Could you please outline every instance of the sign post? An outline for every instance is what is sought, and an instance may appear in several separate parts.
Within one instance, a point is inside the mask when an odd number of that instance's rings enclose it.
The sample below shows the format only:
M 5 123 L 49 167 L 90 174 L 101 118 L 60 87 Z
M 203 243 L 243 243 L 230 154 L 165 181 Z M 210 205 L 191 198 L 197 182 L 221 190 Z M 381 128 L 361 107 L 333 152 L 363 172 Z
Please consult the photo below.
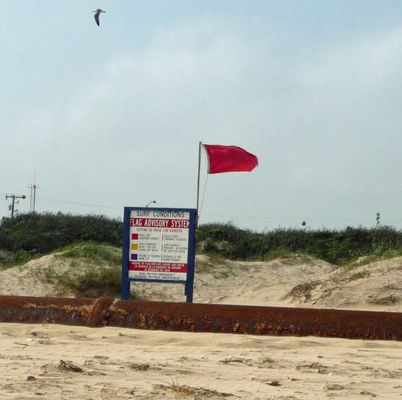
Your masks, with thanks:
M 137 207 L 125 207 L 124 214 L 123 259 L 122 279 L 121 300 L 127 300 L 129 295 L 131 281 L 174 283 L 180 283 L 185 285 L 186 302 L 193 303 L 193 294 L 195 259 L 195 243 L 196 209 L 188 209 L 159 208 Z

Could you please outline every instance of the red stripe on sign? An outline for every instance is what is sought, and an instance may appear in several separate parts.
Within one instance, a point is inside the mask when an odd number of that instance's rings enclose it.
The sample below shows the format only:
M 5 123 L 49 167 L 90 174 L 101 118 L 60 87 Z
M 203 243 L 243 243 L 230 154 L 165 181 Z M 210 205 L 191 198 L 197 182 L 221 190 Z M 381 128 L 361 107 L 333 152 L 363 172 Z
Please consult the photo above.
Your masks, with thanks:
M 139 262 L 129 262 L 129 271 L 137 271 L 160 272 L 184 273 L 187 273 L 187 264 L 183 263 L 161 263 Z
M 159 219 L 137 218 L 130 218 L 130 226 L 133 227 L 168 228 L 176 228 L 189 229 L 189 220 L 183 219 Z

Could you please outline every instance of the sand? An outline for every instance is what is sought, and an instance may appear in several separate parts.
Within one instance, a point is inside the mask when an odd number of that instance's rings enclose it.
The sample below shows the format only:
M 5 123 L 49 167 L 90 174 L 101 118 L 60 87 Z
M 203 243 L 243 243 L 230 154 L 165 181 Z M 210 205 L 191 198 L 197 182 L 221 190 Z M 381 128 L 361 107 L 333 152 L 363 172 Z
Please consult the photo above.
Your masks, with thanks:
M 102 328 L 91 328 L 57 325 L 38 325 L 1 323 L 0 328 L 0 399 L 191 399 L 346 399 L 402 399 L 402 341 L 370 341 L 306 337 L 302 338 L 242 335 L 150 331 L 108 327 Z M 311 259 L 276 260 L 269 263 L 226 262 L 217 264 L 205 257 L 198 257 L 194 302 L 206 303 L 355 309 L 401 311 L 400 295 L 401 291 L 402 259 L 396 259 L 378 262 L 341 272 L 329 264 Z M 26 266 L 0 272 L 0 295 L 41 296 L 57 293 L 57 288 L 42 282 L 37 271 L 49 268 L 53 261 L 52 256 L 32 261 Z M 182 284 L 133 285 L 135 290 L 150 300 L 184 301 Z M 58 268 L 66 268 L 58 263 Z
M 398 399 L 402 397 L 402 342 L 368 341 L 308 337 L 302 338 L 220 334 L 186 333 L 136 330 L 106 327 L 98 329 L 57 325 L 0 324 L 0 399 L 76 399 L 223 399 L 308 399 L 315 398 L 362 399 L 376 397 L 380 399 Z

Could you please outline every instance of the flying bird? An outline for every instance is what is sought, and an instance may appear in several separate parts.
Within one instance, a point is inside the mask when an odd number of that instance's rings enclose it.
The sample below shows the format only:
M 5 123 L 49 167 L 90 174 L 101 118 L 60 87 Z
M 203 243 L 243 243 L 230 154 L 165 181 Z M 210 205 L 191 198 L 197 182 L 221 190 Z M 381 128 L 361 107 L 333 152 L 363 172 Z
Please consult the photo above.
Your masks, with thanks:
M 96 22 L 98 26 L 100 26 L 99 17 L 101 13 L 105 13 L 106 11 L 101 9 L 97 9 L 93 11 L 95 13 L 94 17 Z

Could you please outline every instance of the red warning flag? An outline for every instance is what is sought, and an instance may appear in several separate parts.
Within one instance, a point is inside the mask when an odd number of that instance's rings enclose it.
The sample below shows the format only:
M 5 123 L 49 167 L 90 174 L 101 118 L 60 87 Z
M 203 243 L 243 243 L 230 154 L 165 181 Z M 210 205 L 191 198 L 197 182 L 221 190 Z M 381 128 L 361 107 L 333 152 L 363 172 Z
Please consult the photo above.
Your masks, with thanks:
M 209 166 L 208 173 L 211 174 L 231 172 L 250 172 L 258 166 L 258 158 L 254 155 L 239 147 L 235 146 L 209 145 L 203 144 L 207 152 L 209 161 Z

